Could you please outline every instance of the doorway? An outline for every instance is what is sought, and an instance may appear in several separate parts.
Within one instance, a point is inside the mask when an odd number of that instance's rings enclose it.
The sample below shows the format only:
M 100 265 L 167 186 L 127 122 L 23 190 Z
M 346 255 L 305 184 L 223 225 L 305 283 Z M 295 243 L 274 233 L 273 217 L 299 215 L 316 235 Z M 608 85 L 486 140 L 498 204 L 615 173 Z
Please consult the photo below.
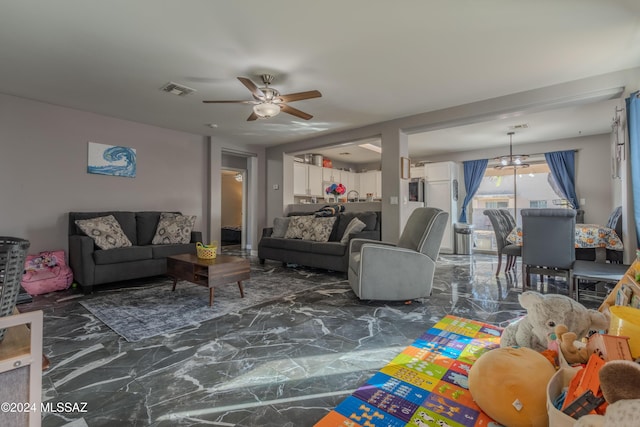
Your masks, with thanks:
M 245 247 L 246 238 L 243 232 L 246 228 L 246 220 L 244 212 L 246 211 L 246 193 L 245 189 L 246 177 L 246 171 L 237 169 L 227 168 L 221 170 L 221 240 L 220 245 L 229 247 L 234 246 L 241 248 Z

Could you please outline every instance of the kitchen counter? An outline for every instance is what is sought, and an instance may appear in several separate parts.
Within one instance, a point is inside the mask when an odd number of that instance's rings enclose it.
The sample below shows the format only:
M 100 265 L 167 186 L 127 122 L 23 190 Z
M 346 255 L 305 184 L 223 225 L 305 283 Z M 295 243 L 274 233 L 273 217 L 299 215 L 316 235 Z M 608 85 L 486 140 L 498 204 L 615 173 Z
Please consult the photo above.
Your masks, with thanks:
M 352 202 L 340 203 L 345 206 L 345 212 L 354 212 L 377 211 L 381 211 L 383 203 L 374 201 L 375 202 Z M 314 204 L 310 203 L 289 204 L 286 208 L 284 214 L 287 215 L 291 212 L 314 212 L 325 206 L 333 204 L 323 202 Z

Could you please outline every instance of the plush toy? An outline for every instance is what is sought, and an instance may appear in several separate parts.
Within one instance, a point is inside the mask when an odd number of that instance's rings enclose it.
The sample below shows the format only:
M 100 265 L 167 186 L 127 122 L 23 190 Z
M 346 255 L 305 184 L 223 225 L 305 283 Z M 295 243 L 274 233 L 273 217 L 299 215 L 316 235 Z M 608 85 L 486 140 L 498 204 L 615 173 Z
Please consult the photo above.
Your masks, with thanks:
M 640 425 L 640 364 L 625 360 L 614 360 L 606 363 L 599 371 L 599 376 L 602 393 L 608 404 L 605 415 L 587 415 L 582 417 L 575 423 L 573 427 L 635 427 Z
M 501 347 L 518 346 L 528 347 L 540 352 L 546 349 L 551 335 L 557 325 L 564 324 L 568 329 L 576 334 L 576 338 L 581 339 L 591 330 L 598 330 L 605 329 L 609 326 L 609 322 L 605 315 L 595 310 L 588 309 L 574 300 L 566 296 L 555 294 L 543 294 L 533 291 L 525 291 L 519 297 L 520 305 L 527 310 L 527 315 L 506 327 L 501 338 Z
M 560 324 L 555 327 L 555 336 L 559 343 L 559 349 L 567 363 L 572 364 L 578 364 L 587 363 L 589 356 L 586 346 L 580 347 L 576 346 L 575 342 L 577 338 L 577 334 L 568 330 L 565 324 Z
M 549 381 L 556 371 L 553 365 L 540 353 L 525 347 L 516 348 L 508 347 L 493 349 L 481 355 L 469 370 L 468 379 L 469 390 L 476 404 L 490 417 L 502 425 L 512 427 L 542 427 L 548 425 L 548 414 L 546 406 L 546 386 Z

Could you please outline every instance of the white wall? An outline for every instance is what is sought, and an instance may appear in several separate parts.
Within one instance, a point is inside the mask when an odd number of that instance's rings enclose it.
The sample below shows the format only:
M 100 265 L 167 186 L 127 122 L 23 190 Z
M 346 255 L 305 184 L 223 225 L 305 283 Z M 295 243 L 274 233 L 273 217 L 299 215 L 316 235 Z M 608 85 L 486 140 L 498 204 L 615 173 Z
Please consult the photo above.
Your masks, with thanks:
M 57 249 L 67 249 L 67 211 L 132 210 L 178 210 L 186 214 L 197 215 L 196 229 L 203 231 L 205 237 L 208 233 L 206 217 L 208 194 L 207 165 L 207 143 L 202 136 L 184 133 L 0 94 L 0 234 L 28 239 L 31 243 L 30 252 Z M 87 141 L 111 145 L 120 145 L 135 148 L 137 152 L 137 177 L 131 178 L 87 174 Z

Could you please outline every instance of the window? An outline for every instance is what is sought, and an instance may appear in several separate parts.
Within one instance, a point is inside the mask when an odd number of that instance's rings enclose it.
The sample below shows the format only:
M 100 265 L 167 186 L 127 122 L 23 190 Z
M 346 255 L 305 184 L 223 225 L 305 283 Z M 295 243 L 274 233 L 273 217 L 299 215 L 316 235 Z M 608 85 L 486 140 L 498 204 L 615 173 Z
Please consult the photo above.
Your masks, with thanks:
M 509 205 L 508 201 L 487 201 L 484 207 L 487 209 L 496 209 L 507 208 L 510 206 Z
M 487 168 L 480 186 L 471 204 L 472 215 L 468 216 L 470 222 L 474 223 L 474 234 L 477 251 L 495 252 L 497 249 L 495 241 L 495 235 L 489 218 L 482 213 L 486 209 L 508 209 L 516 220 L 517 224 L 521 224 L 520 210 L 524 208 L 569 208 L 557 192 L 559 191 L 552 179 L 548 165 L 543 160 L 538 162 L 531 162 L 529 168 L 517 170 L 515 176 L 513 170 L 496 170 L 491 163 Z

